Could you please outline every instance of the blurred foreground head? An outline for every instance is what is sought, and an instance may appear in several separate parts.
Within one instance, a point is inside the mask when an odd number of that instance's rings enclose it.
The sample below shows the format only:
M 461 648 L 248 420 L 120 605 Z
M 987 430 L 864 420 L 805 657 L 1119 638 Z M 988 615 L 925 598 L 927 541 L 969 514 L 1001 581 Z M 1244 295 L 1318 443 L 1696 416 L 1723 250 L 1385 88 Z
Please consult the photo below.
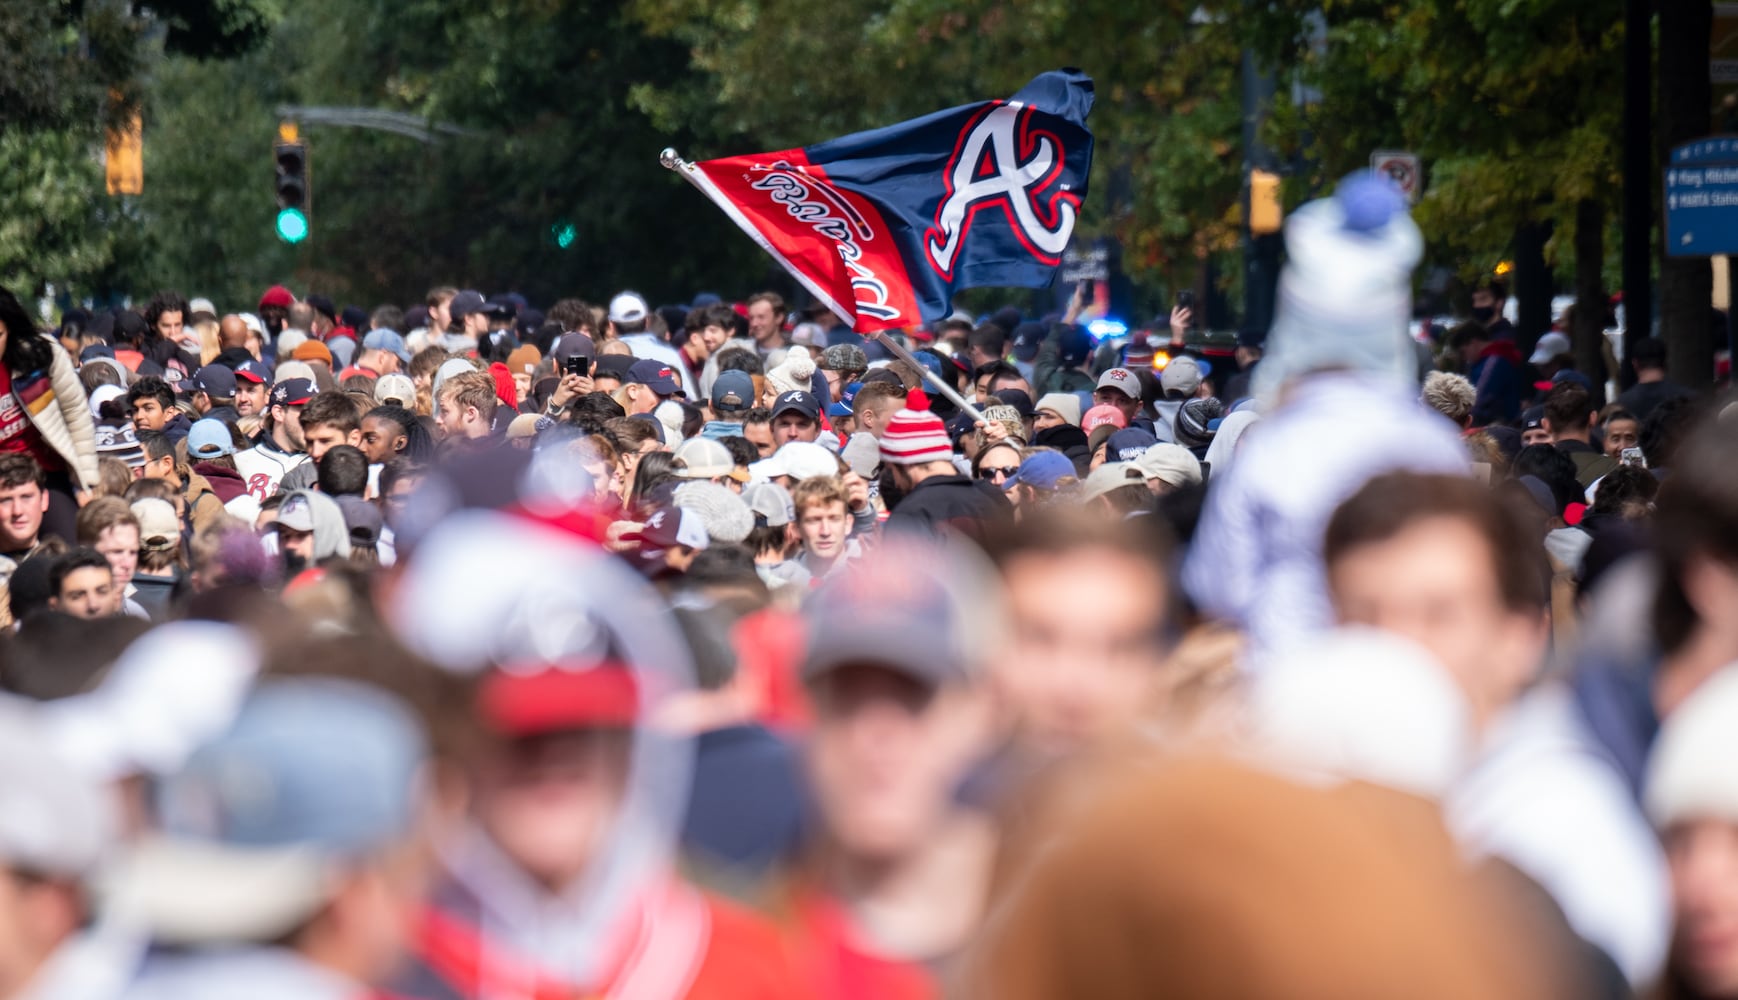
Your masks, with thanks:
M 961 995 L 999 1000 L 1124 1000 L 1162 995 L 1204 1000 L 1320 997 L 1359 1000 L 1405 996 L 1427 1000 L 1561 996 L 1553 953 L 1532 938 L 1524 921 L 1484 881 L 1469 876 L 1432 810 L 1417 799 L 1363 785 L 1314 789 L 1221 761 L 1183 761 L 1135 769 L 1104 783 L 1091 804 L 1054 828 L 1046 849 L 991 912 Z
M 1255 376 L 1255 392 L 1270 407 L 1288 381 L 1319 371 L 1342 370 L 1358 372 L 1405 387 L 1416 385 L 1417 360 L 1408 332 L 1411 309 L 1411 273 L 1421 257 L 1424 240 L 1407 213 L 1404 197 L 1388 178 L 1361 171 L 1342 180 L 1334 195 L 1302 205 L 1286 222 L 1285 233 L 1289 259 L 1281 276 L 1274 324 L 1266 342 L 1266 355 Z

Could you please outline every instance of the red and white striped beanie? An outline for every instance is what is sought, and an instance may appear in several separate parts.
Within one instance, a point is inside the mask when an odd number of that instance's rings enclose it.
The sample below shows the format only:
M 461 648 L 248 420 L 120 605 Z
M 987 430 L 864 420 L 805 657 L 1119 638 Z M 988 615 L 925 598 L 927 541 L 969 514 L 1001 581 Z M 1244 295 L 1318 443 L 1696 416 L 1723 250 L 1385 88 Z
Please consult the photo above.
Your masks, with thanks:
M 886 426 L 880 439 L 880 454 L 884 462 L 899 465 L 911 465 L 950 460 L 953 449 L 943 421 L 929 410 L 930 401 L 922 391 L 913 389 L 908 395 L 905 408 L 895 413 Z

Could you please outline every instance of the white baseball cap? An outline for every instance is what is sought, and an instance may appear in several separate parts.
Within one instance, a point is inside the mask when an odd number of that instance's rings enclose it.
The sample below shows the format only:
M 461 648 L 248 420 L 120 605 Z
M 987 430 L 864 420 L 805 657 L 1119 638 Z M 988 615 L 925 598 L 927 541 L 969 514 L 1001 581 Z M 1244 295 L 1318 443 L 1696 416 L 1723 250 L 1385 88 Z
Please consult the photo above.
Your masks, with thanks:
M 1558 332 L 1548 332 L 1541 337 L 1528 361 L 1533 365 L 1541 365 L 1551 361 L 1559 355 L 1570 353 L 1573 348 L 1568 337 Z
M 772 457 L 753 464 L 748 468 L 753 481 L 768 481 L 779 476 L 788 476 L 797 481 L 820 476 L 835 476 L 839 474 L 838 458 L 818 443 L 792 441 L 784 445 Z
M 608 319 L 613 323 L 621 324 L 642 322 L 648 317 L 649 309 L 644 298 L 636 292 L 624 291 L 615 296 L 609 304 Z

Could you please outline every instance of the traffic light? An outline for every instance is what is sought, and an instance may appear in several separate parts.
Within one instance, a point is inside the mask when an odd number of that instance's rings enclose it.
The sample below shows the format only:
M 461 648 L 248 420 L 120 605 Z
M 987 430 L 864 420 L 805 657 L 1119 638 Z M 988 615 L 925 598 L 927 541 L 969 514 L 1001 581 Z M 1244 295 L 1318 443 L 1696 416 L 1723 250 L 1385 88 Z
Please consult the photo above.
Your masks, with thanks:
M 1280 232 L 1283 225 L 1283 210 L 1280 192 L 1280 175 L 1265 170 L 1251 169 L 1249 181 L 1249 232 L 1254 235 L 1266 235 Z
M 279 129 L 279 141 L 274 145 L 276 202 L 278 207 L 276 230 L 278 237 L 288 243 L 295 244 L 304 240 L 309 233 L 308 212 L 309 198 L 307 145 L 299 139 L 298 130 L 294 123 L 283 123 Z
M 120 128 L 111 130 L 107 133 L 105 149 L 105 179 L 107 193 L 111 195 L 136 195 L 142 193 L 143 174 L 142 165 L 142 125 L 140 113 L 135 109 Z

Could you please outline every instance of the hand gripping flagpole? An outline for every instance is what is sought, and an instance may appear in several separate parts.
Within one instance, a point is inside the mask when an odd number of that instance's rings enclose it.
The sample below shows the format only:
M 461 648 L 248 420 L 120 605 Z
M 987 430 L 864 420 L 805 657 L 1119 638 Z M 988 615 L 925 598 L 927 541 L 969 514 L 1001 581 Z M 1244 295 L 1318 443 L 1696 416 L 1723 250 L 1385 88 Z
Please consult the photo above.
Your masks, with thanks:
M 659 155 L 660 164 L 680 175 L 721 209 L 747 234 L 843 322 L 854 327 L 854 320 L 850 313 L 824 289 L 814 284 L 787 260 L 784 255 L 757 231 L 694 164 L 681 158 L 673 148 L 665 148 Z M 911 352 L 884 331 L 870 333 L 896 357 L 915 367 L 922 377 L 944 396 L 978 422 L 987 422 L 985 415 L 930 369 L 916 359 Z

